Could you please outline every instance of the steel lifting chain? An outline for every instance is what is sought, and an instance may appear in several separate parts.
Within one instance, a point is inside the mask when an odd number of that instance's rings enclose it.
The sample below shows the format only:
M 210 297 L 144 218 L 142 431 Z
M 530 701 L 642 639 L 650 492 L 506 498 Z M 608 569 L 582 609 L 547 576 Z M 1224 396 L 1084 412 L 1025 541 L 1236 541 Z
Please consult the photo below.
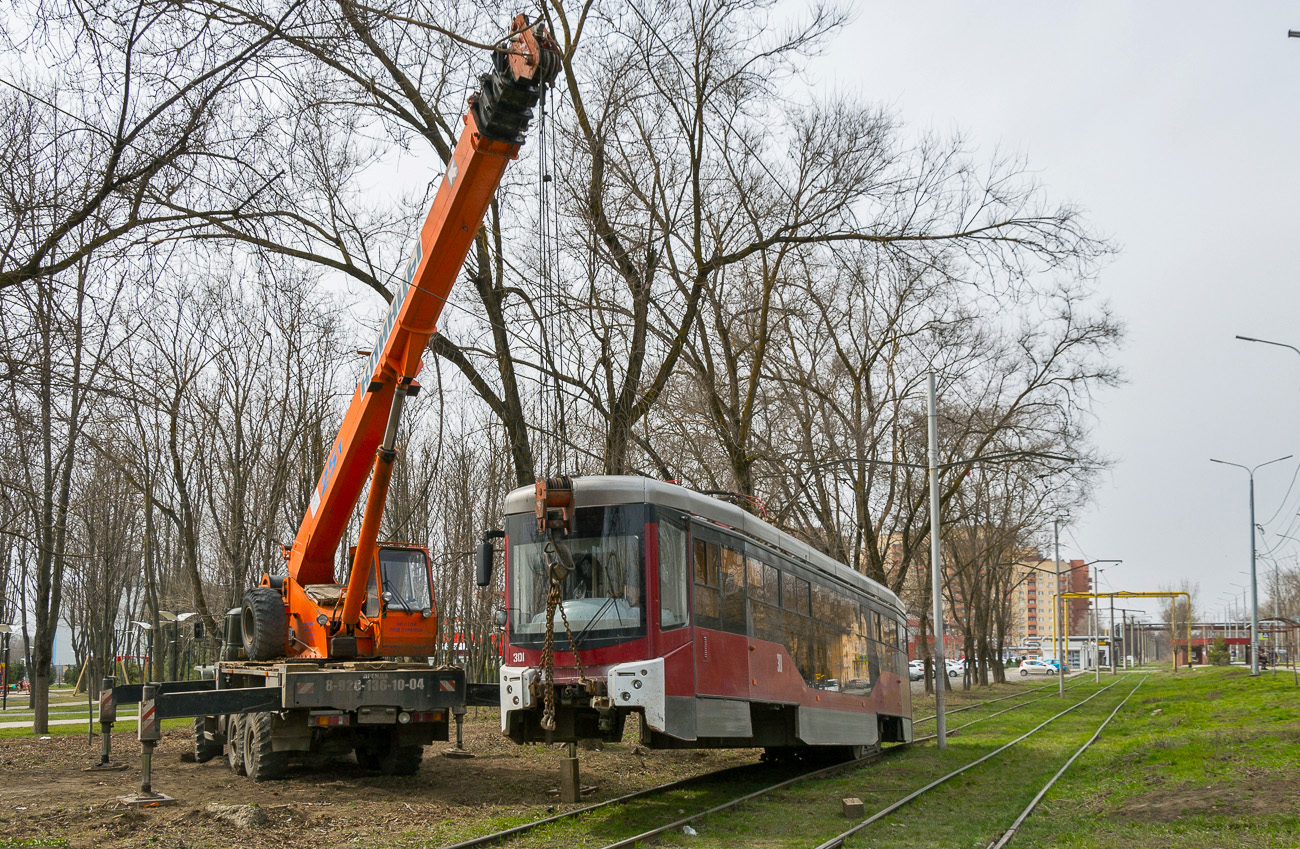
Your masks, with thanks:
M 553 534 L 548 534 L 547 553 L 550 557 L 547 570 L 550 578 L 550 585 L 546 603 L 544 644 L 542 655 L 542 666 L 544 679 L 542 729 L 549 732 L 555 730 L 554 643 L 554 614 L 558 608 L 581 684 L 586 687 L 588 683 L 574 638 L 562 604 L 562 583 L 573 570 L 572 559 L 566 548 L 556 542 Z

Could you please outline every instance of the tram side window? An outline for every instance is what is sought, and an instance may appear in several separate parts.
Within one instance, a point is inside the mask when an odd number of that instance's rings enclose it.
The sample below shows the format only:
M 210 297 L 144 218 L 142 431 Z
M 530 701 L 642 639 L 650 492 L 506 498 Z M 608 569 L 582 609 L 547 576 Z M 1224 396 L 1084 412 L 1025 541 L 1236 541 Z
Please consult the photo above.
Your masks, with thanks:
M 743 635 L 747 633 L 745 609 L 745 558 L 740 552 L 724 546 L 721 551 L 720 576 L 721 601 L 720 608 L 721 630 L 728 632 Z
M 809 582 L 790 573 L 786 572 L 781 574 L 781 582 L 782 586 L 781 595 L 783 608 L 796 614 L 808 616 L 810 612 L 809 607 Z
M 813 643 L 812 624 L 809 618 L 786 609 L 782 614 L 785 645 L 797 668 L 804 679 L 809 682 L 813 682 Z
M 695 622 L 698 627 L 716 629 L 720 626 L 719 607 L 719 572 L 720 550 L 717 544 L 696 538 L 694 542 L 694 565 L 695 579 L 694 608 Z
M 779 584 L 781 572 L 771 564 L 752 558 L 747 559 L 748 573 L 748 590 L 750 602 L 750 619 L 752 630 L 751 636 L 761 640 L 779 643 L 785 643 L 785 626 L 784 617 L 779 605 Z
M 780 574 L 777 569 L 769 564 L 762 562 L 751 557 L 748 561 L 748 594 L 750 599 L 775 606 L 779 604 L 778 585 Z
M 659 564 L 659 597 L 661 629 L 667 630 L 685 625 L 688 620 L 687 581 L 687 540 L 685 530 L 673 523 L 661 519 L 659 526 L 658 554 Z

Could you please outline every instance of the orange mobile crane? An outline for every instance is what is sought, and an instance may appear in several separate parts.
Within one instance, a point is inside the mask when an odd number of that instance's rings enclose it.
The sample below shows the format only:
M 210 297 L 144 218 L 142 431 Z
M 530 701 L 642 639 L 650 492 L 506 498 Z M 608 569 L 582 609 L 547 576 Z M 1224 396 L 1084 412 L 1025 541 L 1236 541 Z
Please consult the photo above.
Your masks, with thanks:
M 482 88 L 470 101 L 463 131 L 427 217 L 404 266 L 396 292 L 291 549 L 287 550 L 288 572 L 283 579 L 264 574 L 260 586 L 246 594 L 240 622 L 244 649 L 252 661 L 281 657 L 340 659 L 431 655 L 437 622 L 431 596 L 429 556 L 424 547 L 376 543 L 395 455 L 394 444 L 404 399 L 417 393 L 423 352 L 509 161 L 516 158 L 543 85 L 553 83 L 559 67 L 558 49 L 539 26 L 530 26 L 522 14 L 513 23 L 510 52 L 497 52 L 494 73 L 482 76 Z M 335 554 L 368 475 L 372 478 L 348 582 L 335 582 Z
M 149 758 L 158 721 L 166 717 L 195 716 L 195 756 L 200 763 L 225 753 L 232 770 L 259 780 L 280 777 L 294 754 L 340 755 L 354 750 L 360 764 L 394 775 L 418 771 L 424 744 L 448 738 L 448 712 L 460 722 L 467 699 L 463 669 L 431 667 L 437 629 L 429 553 L 421 546 L 376 541 L 395 456 L 395 442 L 403 401 L 417 392 L 423 352 L 509 161 L 517 157 L 544 86 L 554 83 L 561 62 L 558 47 L 540 24 L 515 17 L 507 49 L 493 53 L 493 71 L 480 77 L 481 89 L 470 98 L 463 131 L 400 278 L 378 336 L 292 546 L 286 549 L 287 575 L 266 574 L 226 618 L 222 659 L 200 688 L 173 683 L 111 687 L 109 699 L 101 701 L 101 724 L 107 732 L 115 718 L 115 704 L 140 701 L 144 769 L 143 798 L 149 798 Z M 346 581 L 335 579 L 335 557 L 368 475 L 371 485 Z M 108 765 L 106 732 L 101 764 Z

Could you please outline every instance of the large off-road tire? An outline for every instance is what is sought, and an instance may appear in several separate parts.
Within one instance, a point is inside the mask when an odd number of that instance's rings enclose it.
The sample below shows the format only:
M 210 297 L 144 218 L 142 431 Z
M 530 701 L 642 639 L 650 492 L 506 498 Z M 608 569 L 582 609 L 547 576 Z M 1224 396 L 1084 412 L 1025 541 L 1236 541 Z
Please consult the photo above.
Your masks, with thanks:
M 244 718 L 239 715 L 233 715 L 228 718 L 226 750 L 228 763 L 232 771 L 237 775 L 245 775 L 244 746 Z
M 269 712 L 260 712 L 246 716 L 244 735 L 244 762 L 246 775 L 257 782 L 279 779 L 284 776 L 288 768 L 289 752 L 277 752 L 273 750 L 272 741 L 273 714 Z
M 257 587 L 247 591 L 244 596 L 241 620 L 243 645 L 249 659 L 255 661 L 273 660 L 284 656 L 287 642 L 287 616 L 280 592 L 270 587 Z
M 205 763 L 223 754 L 223 745 L 207 738 L 205 732 L 205 717 L 199 716 L 194 718 L 194 751 L 196 763 Z

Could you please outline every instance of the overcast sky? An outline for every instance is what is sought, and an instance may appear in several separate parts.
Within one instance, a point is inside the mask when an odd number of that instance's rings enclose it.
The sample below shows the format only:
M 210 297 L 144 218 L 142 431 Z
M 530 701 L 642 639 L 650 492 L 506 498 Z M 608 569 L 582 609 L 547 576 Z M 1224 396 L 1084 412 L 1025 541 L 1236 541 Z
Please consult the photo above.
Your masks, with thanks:
M 1102 577 L 1101 590 L 1151 591 L 1188 579 L 1199 585 L 1199 607 L 1220 617 L 1236 584 L 1249 585 L 1248 480 L 1247 472 L 1210 463 L 1211 457 L 1251 466 L 1292 453 L 1300 455 L 1300 353 L 1236 340 L 1237 333 L 1300 346 L 1300 249 L 1295 238 L 1300 185 L 1300 42 L 1286 33 L 1300 27 L 1300 4 L 1144 2 L 1045 3 L 859 2 L 860 14 L 817 68 L 819 83 L 893 105 L 913 128 L 962 129 L 985 154 L 1000 146 L 1024 152 L 1053 200 L 1071 200 L 1085 209 L 1094 228 L 1118 242 L 1122 251 L 1102 272 L 1099 287 L 1129 331 L 1120 359 L 1129 383 L 1100 397 L 1096 441 L 1117 463 L 1098 491 L 1096 504 L 1062 536 L 1062 558 L 1123 558 Z M 1295 458 L 1261 469 L 1256 476 L 1256 520 L 1265 527 L 1259 547 L 1293 569 L 1300 544 L 1278 535 L 1300 536 L 1300 465 Z M 1261 559 L 1261 599 L 1272 561 Z

